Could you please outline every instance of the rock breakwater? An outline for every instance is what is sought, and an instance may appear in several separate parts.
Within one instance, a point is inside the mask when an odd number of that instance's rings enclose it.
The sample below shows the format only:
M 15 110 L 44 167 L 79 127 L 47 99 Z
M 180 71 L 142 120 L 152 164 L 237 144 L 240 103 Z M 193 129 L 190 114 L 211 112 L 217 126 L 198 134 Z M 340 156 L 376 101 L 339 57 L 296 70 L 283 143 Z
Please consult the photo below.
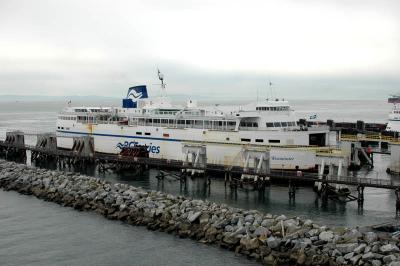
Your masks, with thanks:
M 110 219 L 116 219 L 130 224 L 145 226 L 149 229 L 167 232 L 185 238 L 191 238 L 204 243 L 214 244 L 258 260 L 268 265 L 400 265 L 400 252 L 398 239 L 370 232 L 362 232 L 356 229 L 346 228 L 332 228 L 318 225 L 309 220 L 304 220 L 297 217 L 289 218 L 283 215 L 272 215 L 253 210 L 244 210 L 206 201 L 189 199 L 184 197 L 165 194 L 157 191 L 148 191 L 123 184 L 111 184 L 101 179 L 77 174 L 46 170 L 6 161 L 0 159 L 0 186 L 5 190 L 13 190 L 80 210 L 94 211 Z

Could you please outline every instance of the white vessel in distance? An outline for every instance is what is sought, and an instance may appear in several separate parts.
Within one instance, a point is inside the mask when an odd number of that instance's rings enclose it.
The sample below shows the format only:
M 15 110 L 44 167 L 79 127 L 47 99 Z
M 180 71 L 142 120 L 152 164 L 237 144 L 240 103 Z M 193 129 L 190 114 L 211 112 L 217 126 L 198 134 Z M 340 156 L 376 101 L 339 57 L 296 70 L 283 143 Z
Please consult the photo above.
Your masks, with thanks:
M 388 123 L 386 127 L 386 131 L 400 132 L 400 96 L 396 95 L 391 95 L 388 99 L 388 103 L 392 103 L 393 105 L 393 107 L 389 115 Z
M 149 157 L 183 160 L 182 147 L 183 143 L 195 143 L 205 145 L 207 152 L 207 162 L 226 165 L 240 165 L 240 155 L 244 147 L 257 147 L 265 150 L 270 149 L 271 168 L 279 168 L 294 169 L 297 165 L 302 169 L 310 169 L 315 167 L 315 151 L 311 153 L 294 147 L 324 147 L 336 145 L 337 139 L 336 132 L 330 132 L 327 127 L 302 128 L 298 125 L 296 117 L 288 102 L 283 100 L 265 100 L 234 108 L 224 108 L 216 106 L 199 107 L 195 100 L 188 100 L 186 106 L 173 105 L 169 98 L 165 96 L 165 86 L 162 77 L 159 72 L 163 92 L 161 97 L 149 98 L 147 92 L 147 87 L 143 85 L 129 88 L 128 92 L 122 107 L 66 107 L 59 115 L 57 121 L 57 144 L 59 148 L 72 149 L 74 136 L 91 135 L 94 140 L 95 151 L 101 153 L 118 154 L 123 147 L 131 147 L 137 145 L 146 145 L 149 152 Z

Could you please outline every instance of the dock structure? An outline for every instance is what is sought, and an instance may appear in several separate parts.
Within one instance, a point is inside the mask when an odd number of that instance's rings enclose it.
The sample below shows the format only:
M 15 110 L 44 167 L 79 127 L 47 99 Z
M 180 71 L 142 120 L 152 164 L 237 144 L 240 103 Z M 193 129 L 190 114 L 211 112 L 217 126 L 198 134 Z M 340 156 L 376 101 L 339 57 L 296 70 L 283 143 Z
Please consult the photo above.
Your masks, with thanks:
M 368 178 L 348 176 L 346 172 L 350 162 L 339 154 L 319 154 L 316 161 L 319 168 L 318 173 L 306 172 L 299 174 L 295 171 L 270 169 L 269 152 L 264 150 L 259 150 L 248 148 L 241 152 L 245 159 L 244 165 L 225 165 L 206 162 L 206 146 L 184 143 L 182 150 L 185 159 L 179 160 L 152 158 L 141 153 L 126 151 L 120 154 L 107 154 L 95 152 L 93 140 L 90 136 L 73 139 L 74 145 L 72 150 L 62 150 L 56 148 L 56 139 L 54 135 L 48 134 L 38 135 L 36 145 L 28 145 L 24 143 L 23 132 L 9 132 L 5 141 L 0 141 L 0 156 L 12 159 L 26 159 L 22 155 L 29 151 L 31 155 L 31 160 L 53 160 L 59 164 L 84 166 L 88 164 L 111 164 L 127 166 L 133 168 L 152 168 L 174 170 L 184 173 L 199 173 L 204 176 L 215 173 L 225 176 L 225 180 L 236 189 L 250 180 L 255 189 L 262 190 L 270 180 L 287 183 L 289 190 L 289 198 L 294 200 L 296 192 L 295 184 L 315 184 L 320 192 L 325 191 L 327 187 L 339 188 L 343 186 L 352 186 L 357 188 L 358 195 L 357 199 L 360 207 L 364 201 L 364 188 L 377 188 L 393 190 L 396 194 L 396 212 L 400 214 L 400 184 L 395 183 L 391 180 L 375 178 Z M 330 170 L 326 175 L 326 166 Z M 208 176 L 207 180 L 211 181 Z M 400 156 L 400 144 L 399 151 Z
M 373 165 L 373 154 L 377 153 L 390 155 L 390 163 L 387 172 L 394 174 L 400 174 L 400 138 L 396 136 L 388 136 L 384 135 L 380 134 L 371 134 L 343 135 L 340 136 L 341 142 L 344 146 L 349 144 L 352 145 L 352 149 L 358 149 L 363 155 L 366 159 L 369 164 Z M 372 148 L 370 145 L 371 144 L 378 148 Z

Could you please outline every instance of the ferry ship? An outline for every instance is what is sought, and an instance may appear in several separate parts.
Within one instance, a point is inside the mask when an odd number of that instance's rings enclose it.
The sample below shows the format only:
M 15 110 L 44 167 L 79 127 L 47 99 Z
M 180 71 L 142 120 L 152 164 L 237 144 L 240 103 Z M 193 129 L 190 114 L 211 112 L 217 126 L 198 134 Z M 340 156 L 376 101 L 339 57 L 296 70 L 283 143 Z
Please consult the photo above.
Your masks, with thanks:
M 295 114 L 287 101 L 279 99 L 258 101 L 244 106 L 230 107 L 214 106 L 198 107 L 196 100 L 188 100 L 185 106 L 174 105 L 166 95 L 163 75 L 159 74 L 162 93 L 160 97 L 151 98 L 148 94 L 146 84 L 129 88 L 126 96 L 122 101 L 122 107 L 74 107 L 68 106 L 60 112 L 57 121 L 57 144 L 60 149 L 71 149 L 73 145 L 72 137 L 86 135 L 93 136 L 95 151 L 101 153 L 118 154 L 123 147 L 133 147 L 137 145 L 146 145 L 150 157 L 168 159 L 183 160 L 182 145 L 186 143 L 194 143 L 205 145 L 207 150 L 207 162 L 226 165 L 234 164 L 244 147 L 250 146 L 270 150 L 271 168 L 289 168 L 294 169 L 296 165 L 302 169 L 315 168 L 315 158 L 311 158 L 301 150 L 274 149 L 274 147 L 282 148 L 305 147 L 324 147 L 336 145 L 337 137 L 335 132 L 330 132 L 327 127 L 304 128 L 298 124 Z
M 392 111 L 390 112 L 389 117 L 388 123 L 386 127 L 386 131 L 399 132 L 400 132 L 400 96 L 398 95 L 391 95 L 388 99 L 388 103 L 392 103 L 393 105 Z

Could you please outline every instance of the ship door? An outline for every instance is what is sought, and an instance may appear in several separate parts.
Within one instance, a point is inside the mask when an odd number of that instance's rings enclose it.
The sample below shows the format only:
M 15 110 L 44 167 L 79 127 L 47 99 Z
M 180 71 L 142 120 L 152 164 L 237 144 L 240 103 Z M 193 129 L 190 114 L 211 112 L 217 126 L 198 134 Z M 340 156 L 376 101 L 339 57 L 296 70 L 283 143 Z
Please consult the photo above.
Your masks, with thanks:
M 316 133 L 314 134 L 310 134 L 309 137 L 309 145 L 318 146 L 323 147 L 321 146 L 325 146 L 326 140 L 326 134 L 324 133 Z

